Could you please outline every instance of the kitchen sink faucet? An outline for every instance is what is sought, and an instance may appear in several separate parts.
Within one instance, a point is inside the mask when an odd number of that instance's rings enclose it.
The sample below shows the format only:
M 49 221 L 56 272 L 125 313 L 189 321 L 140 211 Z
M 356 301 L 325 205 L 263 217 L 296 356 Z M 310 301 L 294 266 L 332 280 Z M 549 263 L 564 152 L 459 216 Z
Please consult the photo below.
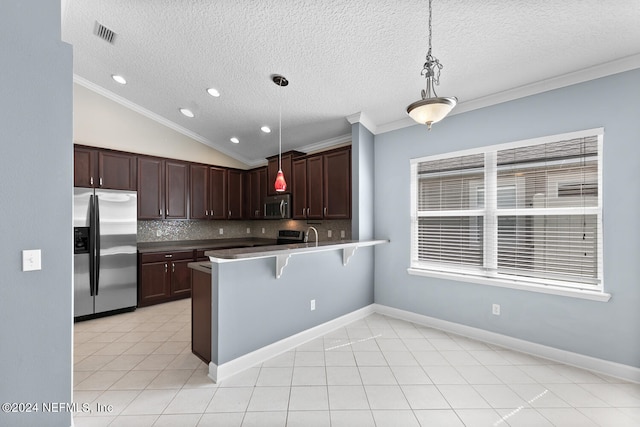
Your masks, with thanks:
M 309 238 L 309 234 L 310 230 L 313 230 L 315 233 L 315 243 L 317 247 L 318 245 L 318 232 L 316 228 L 312 226 L 310 226 L 305 234 L 305 242 L 308 242 Z

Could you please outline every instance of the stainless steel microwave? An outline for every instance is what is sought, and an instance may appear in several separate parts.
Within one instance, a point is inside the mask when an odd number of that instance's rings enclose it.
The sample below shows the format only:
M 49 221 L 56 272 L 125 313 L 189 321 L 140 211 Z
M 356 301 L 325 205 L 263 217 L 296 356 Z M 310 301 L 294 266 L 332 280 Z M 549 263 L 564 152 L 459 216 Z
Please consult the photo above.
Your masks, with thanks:
M 264 199 L 264 215 L 265 219 L 286 219 L 291 218 L 291 194 L 281 194 L 283 195 L 269 196 Z

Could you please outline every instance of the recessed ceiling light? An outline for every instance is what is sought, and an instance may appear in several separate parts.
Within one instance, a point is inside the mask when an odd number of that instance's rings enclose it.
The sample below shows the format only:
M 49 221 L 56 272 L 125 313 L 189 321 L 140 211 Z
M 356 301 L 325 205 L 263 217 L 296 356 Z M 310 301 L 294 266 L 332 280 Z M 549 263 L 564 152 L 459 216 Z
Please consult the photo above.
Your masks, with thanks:
M 124 85 L 127 83 L 125 78 L 123 76 L 119 75 L 111 75 L 112 79 L 118 83 Z
M 262 126 L 261 128 L 262 132 L 266 133 L 270 133 L 271 131 L 271 129 L 267 126 Z
M 233 143 L 237 144 L 239 143 L 239 139 L 236 137 L 232 137 L 231 139 L 230 137 L 230 141 Z
M 215 97 L 219 97 L 220 95 L 219 91 L 217 89 L 213 88 L 208 88 L 207 91 L 211 96 Z
M 195 114 L 190 110 L 186 108 L 180 108 L 179 111 L 185 116 L 190 118 L 194 118 L 195 116 Z

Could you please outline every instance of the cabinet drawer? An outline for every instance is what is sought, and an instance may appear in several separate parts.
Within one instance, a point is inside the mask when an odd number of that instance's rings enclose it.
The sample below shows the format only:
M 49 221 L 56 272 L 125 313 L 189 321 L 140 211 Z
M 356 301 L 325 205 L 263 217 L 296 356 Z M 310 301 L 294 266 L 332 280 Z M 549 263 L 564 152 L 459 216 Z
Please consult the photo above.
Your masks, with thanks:
M 189 250 L 187 251 L 166 252 L 152 253 L 147 253 L 141 254 L 141 263 L 147 263 L 178 260 L 184 260 L 193 259 L 194 255 L 194 250 Z

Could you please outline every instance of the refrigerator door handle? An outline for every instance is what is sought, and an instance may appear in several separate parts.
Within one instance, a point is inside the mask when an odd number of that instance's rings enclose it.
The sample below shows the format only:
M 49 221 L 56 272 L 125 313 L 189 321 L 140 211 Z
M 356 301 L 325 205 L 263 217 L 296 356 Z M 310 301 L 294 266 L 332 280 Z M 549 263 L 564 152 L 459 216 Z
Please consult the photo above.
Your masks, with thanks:
M 97 194 L 95 197 L 95 232 L 96 236 L 95 259 L 95 295 L 97 296 L 99 293 L 99 286 L 100 264 L 100 234 L 101 236 L 100 225 L 99 200 Z
M 95 250 L 95 233 L 92 233 L 95 221 L 94 196 L 90 194 L 89 201 L 89 224 L 90 228 L 89 237 L 89 277 L 90 295 L 94 297 L 94 291 L 95 287 L 93 270 L 94 272 Z

